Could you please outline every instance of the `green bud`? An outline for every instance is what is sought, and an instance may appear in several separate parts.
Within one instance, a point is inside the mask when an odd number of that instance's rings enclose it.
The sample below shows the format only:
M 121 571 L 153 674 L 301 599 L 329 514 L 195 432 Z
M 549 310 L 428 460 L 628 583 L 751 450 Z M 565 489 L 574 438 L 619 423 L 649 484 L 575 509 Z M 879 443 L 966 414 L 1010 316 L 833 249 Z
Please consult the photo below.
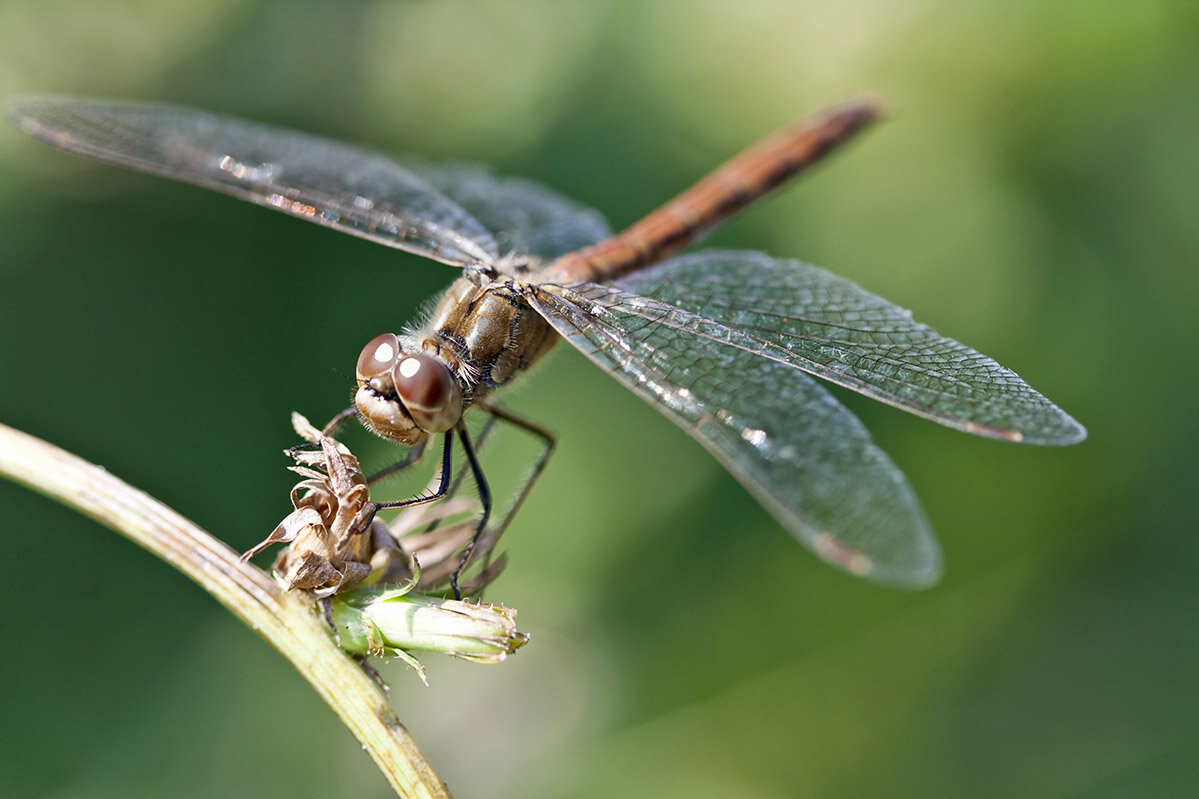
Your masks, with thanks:
M 482 604 L 409 593 L 408 589 L 392 586 L 359 589 L 332 599 L 332 618 L 340 638 L 339 647 L 352 654 L 378 656 L 399 656 L 421 671 L 410 652 L 435 652 L 478 663 L 499 663 L 526 643 L 529 636 L 515 629 L 516 611 L 500 605 Z

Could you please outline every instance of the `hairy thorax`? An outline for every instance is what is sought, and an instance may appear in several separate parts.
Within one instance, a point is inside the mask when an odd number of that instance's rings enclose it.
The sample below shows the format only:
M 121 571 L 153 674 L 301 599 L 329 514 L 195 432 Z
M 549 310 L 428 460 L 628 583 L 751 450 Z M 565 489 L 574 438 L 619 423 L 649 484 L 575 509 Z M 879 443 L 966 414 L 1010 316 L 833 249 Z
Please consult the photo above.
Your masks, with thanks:
M 420 329 L 410 334 L 423 351 L 435 355 L 452 367 L 459 378 L 468 402 L 480 399 L 492 390 L 505 385 L 550 349 L 558 337 L 550 326 L 525 300 L 519 288 L 508 282 L 491 282 L 480 286 L 465 277 L 451 285 L 438 301 L 427 323 Z

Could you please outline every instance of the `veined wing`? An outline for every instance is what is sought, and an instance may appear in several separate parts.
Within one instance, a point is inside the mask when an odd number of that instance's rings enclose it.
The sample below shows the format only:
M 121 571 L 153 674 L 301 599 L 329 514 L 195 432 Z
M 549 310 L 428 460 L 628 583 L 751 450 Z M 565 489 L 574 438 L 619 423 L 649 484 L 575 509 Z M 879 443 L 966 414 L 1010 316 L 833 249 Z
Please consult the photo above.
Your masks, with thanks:
M 305 134 L 175 106 L 56 98 L 16 100 L 8 109 L 19 129 L 49 144 L 110 163 L 203 186 L 392 247 L 455 265 L 493 262 L 500 252 L 492 235 L 479 221 L 428 183 L 385 156 Z
M 758 252 L 712 250 L 678 257 L 620 279 L 614 286 L 583 284 L 573 288 L 601 308 L 642 319 L 646 328 L 666 328 L 708 339 L 800 369 L 915 414 L 972 434 L 1027 443 L 1065 445 L 1083 440 L 1086 429 L 1014 373 L 984 355 L 913 320 L 909 312 L 825 270 L 793 260 L 773 258 Z
M 494 234 L 502 253 L 515 252 L 545 263 L 565 254 L 593 244 L 611 235 L 611 228 L 599 212 L 565 197 L 549 188 L 527 179 L 497 176 L 487 167 L 464 163 L 430 164 L 404 157 L 401 163 L 464 208 Z
M 530 290 L 530 301 L 567 340 L 700 441 L 792 534 L 824 560 L 851 573 L 888 584 L 918 588 L 936 581 L 942 568 L 939 550 L 926 518 L 906 478 L 871 440 L 861 422 L 813 379 L 789 365 L 768 358 L 748 357 L 742 348 L 661 323 L 622 304 L 600 305 L 568 288 L 547 286 Z

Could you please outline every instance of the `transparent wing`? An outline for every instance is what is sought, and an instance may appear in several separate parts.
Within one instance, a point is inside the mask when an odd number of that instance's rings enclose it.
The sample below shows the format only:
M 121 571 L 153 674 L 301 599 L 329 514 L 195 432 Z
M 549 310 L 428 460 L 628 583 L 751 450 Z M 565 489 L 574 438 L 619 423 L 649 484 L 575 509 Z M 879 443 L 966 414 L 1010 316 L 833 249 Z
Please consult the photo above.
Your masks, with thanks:
M 1072 444 L 1086 437 L 1082 426 L 1014 373 L 986 356 L 912 320 L 910 313 L 823 269 L 792 260 L 778 259 L 756 252 L 711 250 L 672 259 L 617 281 L 614 286 L 586 284 L 574 288 L 589 300 L 613 313 L 640 318 L 650 336 L 688 335 L 706 338 L 742 350 L 745 364 L 757 356 L 788 364 L 907 411 L 960 430 L 994 438 L 1041 444 Z
M 451 264 L 492 263 L 499 254 L 494 237 L 480 222 L 432 186 L 387 157 L 309 135 L 174 106 L 54 98 L 17 100 L 8 109 L 20 130 L 51 145 L 122 166 L 203 186 L 361 237 Z
M 791 366 L 767 358 L 749 357 L 743 349 L 674 327 L 660 325 L 623 305 L 601 306 L 567 288 L 548 286 L 531 290 L 530 301 L 568 341 L 699 440 L 797 538 L 826 561 L 849 572 L 882 583 L 913 587 L 928 585 L 940 577 L 941 557 L 927 520 L 904 476 L 872 441 L 860 421 L 814 380 Z
M 485 166 L 456 163 L 434 165 L 406 157 L 401 163 L 459 204 L 493 232 L 502 252 L 517 252 L 547 262 L 561 255 L 593 244 L 609 236 L 612 230 L 599 212 L 575 202 L 542 185 L 526 179 L 496 176 Z

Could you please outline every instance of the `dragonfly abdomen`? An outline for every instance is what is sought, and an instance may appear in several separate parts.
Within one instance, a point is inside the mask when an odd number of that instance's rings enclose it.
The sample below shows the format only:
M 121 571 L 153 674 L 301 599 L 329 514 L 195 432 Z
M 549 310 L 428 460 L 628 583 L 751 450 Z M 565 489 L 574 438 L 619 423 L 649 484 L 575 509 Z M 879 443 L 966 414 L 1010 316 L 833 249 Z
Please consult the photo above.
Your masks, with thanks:
M 600 282 L 617 278 L 660 260 L 682 249 L 719 223 L 813 164 L 878 117 L 882 109 L 877 101 L 864 98 L 840 104 L 815 115 L 798 119 L 725 163 L 690 188 L 624 231 L 592 246 L 564 255 L 546 269 L 550 280 L 566 282 L 583 281 Z

